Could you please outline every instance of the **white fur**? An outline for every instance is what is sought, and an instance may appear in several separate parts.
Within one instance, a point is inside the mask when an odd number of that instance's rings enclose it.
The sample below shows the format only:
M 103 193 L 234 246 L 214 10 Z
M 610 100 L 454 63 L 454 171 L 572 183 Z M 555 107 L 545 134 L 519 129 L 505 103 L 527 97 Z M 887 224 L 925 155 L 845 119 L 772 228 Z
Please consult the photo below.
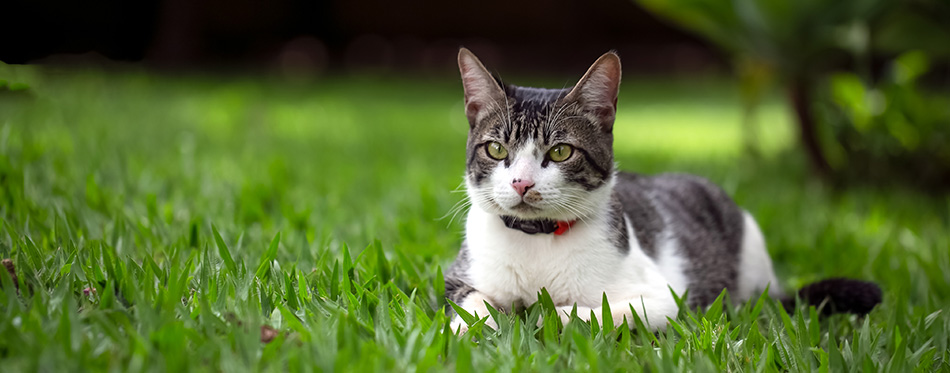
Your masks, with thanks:
M 546 289 L 565 318 L 576 304 L 579 318 L 589 319 L 591 310 L 601 316 L 602 295 L 607 295 L 615 324 L 619 325 L 625 319 L 632 325 L 631 306 L 652 329 L 665 329 L 666 318 L 676 315 L 677 307 L 669 289 L 670 283 L 656 263 L 642 251 L 628 218 L 627 227 L 630 247 L 628 252 L 619 251 L 610 239 L 611 228 L 608 205 L 615 179 L 593 191 L 586 191 L 567 184 L 557 165 L 541 166 L 546 150 L 530 142 L 515 151 L 510 150 L 511 164 L 507 167 L 500 161 L 487 180 L 477 187 L 467 180 L 468 193 L 473 202 L 466 223 L 466 238 L 471 262 L 467 271 L 471 284 L 478 291 L 467 297 L 461 307 L 485 317 L 484 300 L 497 307 L 529 305 L 537 301 L 540 289 Z M 498 215 L 513 215 L 525 219 L 545 217 L 560 220 L 578 220 L 564 235 L 541 234 L 531 235 L 505 227 Z M 510 185 L 513 179 L 532 180 L 535 185 L 531 189 L 540 193 L 543 198 L 530 204 L 536 211 L 517 210 L 523 199 Z M 672 241 L 659 245 L 671 251 L 664 263 L 668 270 L 683 266 L 673 252 L 675 245 Z M 672 275 L 674 289 L 685 288 L 682 273 Z M 451 327 L 465 331 L 466 327 L 457 316 Z
M 625 317 L 632 324 L 630 306 L 634 307 L 642 318 L 646 317 L 652 329 L 664 329 L 667 317 L 676 315 L 677 307 L 668 289 L 668 281 L 651 259 L 644 254 L 636 240 L 632 238 L 629 254 L 621 253 L 607 238 L 608 216 L 604 213 L 576 223 L 567 234 L 559 236 L 547 234 L 529 235 L 507 228 L 497 216 L 474 207 L 470 210 L 467 222 L 467 240 L 471 261 L 468 274 L 479 295 L 493 305 L 504 307 L 533 304 L 541 288 L 546 288 L 555 304 L 561 308 L 562 316 L 567 316 L 576 302 L 579 317 L 589 319 L 591 309 L 599 316 L 602 297 L 605 292 L 611 305 L 614 322 L 619 325 Z M 628 225 L 629 234 L 633 237 L 632 227 Z
M 520 231 L 506 228 L 496 213 L 486 212 L 476 204 L 469 212 L 466 226 L 467 240 L 471 261 L 468 274 L 476 291 L 460 305 L 480 317 L 489 316 L 483 302 L 504 308 L 534 304 L 541 289 L 546 289 L 566 322 L 575 306 L 578 317 L 589 321 L 591 313 L 601 318 L 602 295 L 606 294 L 611 308 L 614 325 L 619 325 L 625 319 L 632 325 L 631 306 L 652 330 L 665 330 L 668 317 L 675 317 L 678 308 L 669 290 L 681 295 L 687 290 L 686 259 L 680 254 L 673 232 L 663 232 L 657 246 L 657 261 L 652 260 L 641 248 L 636 238 L 635 229 L 627 218 L 629 251 L 623 254 L 608 240 L 609 218 L 605 207 L 598 213 L 579 221 L 563 236 L 545 234 L 527 235 Z M 737 301 L 757 296 L 768 283 L 772 284 L 770 295 L 780 294 L 761 232 L 751 215 L 743 211 L 745 224 L 741 252 Z M 592 202 L 605 206 L 612 184 L 591 193 Z M 466 331 L 468 326 L 457 316 L 451 326 L 453 330 Z M 495 328 L 495 322 L 489 317 L 486 324 Z
M 759 226 L 751 215 L 743 210 L 744 220 L 743 236 L 740 256 L 739 275 L 737 289 L 738 301 L 743 301 L 760 295 L 767 285 L 769 285 L 769 295 L 776 298 L 782 293 L 774 273 L 772 263 L 766 248 L 765 241 Z
M 583 209 L 595 212 L 584 216 L 564 235 L 539 234 L 531 235 L 505 227 L 498 214 L 507 205 L 503 199 L 496 204 L 478 200 L 479 193 L 471 193 L 475 202 L 469 212 L 466 224 L 466 237 L 471 260 L 468 273 L 472 286 L 478 290 L 478 296 L 495 306 L 506 307 L 534 304 L 541 289 L 545 288 L 565 318 L 577 304 L 579 317 L 589 319 L 591 310 L 600 315 L 603 294 L 607 294 L 615 324 L 621 324 L 625 318 L 632 324 L 631 305 L 652 329 L 663 329 L 666 325 L 666 318 L 676 315 L 677 307 L 668 288 L 669 282 L 654 262 L 641 249 L 629 221 L 627 225 L 630 248 L 628 254 L 618 250 L 610 240 L 608 209 L 604 208 L 608 203 L 613 186 L 612 182 L 588 194 Z M 509 169 L 497 169 L 492 177 L 504 180 L 523 170 L 516 161 Z M 560 175 L 543 175 L 535 176 L 538 187 L 545 188 L 544 183 L 560 182 Z M 494 187 L 493 195 L 497 202 L 507 191 Z M 451 327 L 467 329 L 457 318 Z M 523 156 L 531 158 L 531 154 L 522 152 L 515 159 Z M 680 265 L 672 259 L 668 265 Z M 493 211 L 486 211 L 481 206 L 488 206 Z M 681 274 L 676 276 L 677 282 L 682 278 Z M 473 186 L 469 184 L 470 192 L 474 191 Z
M 670 287 L 679 296 L 683 296 L 688 286 L 688 279 L 685 273 L 687 259 L 683 257 L 673 236 L 672 232 L 664 231 L 661 237 L 663 237 L 657 244 L 657 265 L 666 278 Z M 627 221 L 630 221 L 628 217 Z
M 475 291 L 459 305 L 480 317 L 488 316 L 484 301 L 501 308 L 525 306 L 536 302 L 541 288 L 546 289 L 565 320 L 576 305 L 579 317 L 589 321 L 592 311 L 599 318 L 601 314 L 602 296 L 607 296 L 615 326 L 626 320 L 632 325 L 632 312 L 636 312 L 652 331 L 666 329 L 667 318 L 675 317 L 678 309 L 670 289 L 682 296 L 687 289 L 688 278 L 684 272 L 688 261 L 680 251 L 674 232 L 663 231 L 657 244 L 656 262 L 646 254 L 640 246 L 630 219 L 626 219 L 629 247 L 627 251 L 618 250 L 610 239 L 609 201 L 615 179 L 593 191 L 579 191 L 567 184 L 557 166 L 541 167 L 544 151 L 530 142 L 512 154 L 508 168 L 501 161 L 479 188 L 467 180 L 468 193 L 473 202 L 466 221 L 466 236 L 470 261 L 467 275 Z M 739 298 L 747 299 L 770 282 L 776 284 L 762 235 L 751 216 L 744 212 L 745 222 L 738 291 Z M 529 235 L 505 226 L 498 215 L 511 215 L 526 219 L 545 217 L 561 220 L 578 220 L 564 235 L 542 234 Z M 531 180 L 536 184 L 531 189 L 539 192 L 543 198 L 531 204 L 536 210 L 517 210 L 522 199 L 510 184 L 513 179 Z M 465 332 L 468 326 L 457 317 L 450 327 Z M 497 325 L 489 318 L 488 326 Z

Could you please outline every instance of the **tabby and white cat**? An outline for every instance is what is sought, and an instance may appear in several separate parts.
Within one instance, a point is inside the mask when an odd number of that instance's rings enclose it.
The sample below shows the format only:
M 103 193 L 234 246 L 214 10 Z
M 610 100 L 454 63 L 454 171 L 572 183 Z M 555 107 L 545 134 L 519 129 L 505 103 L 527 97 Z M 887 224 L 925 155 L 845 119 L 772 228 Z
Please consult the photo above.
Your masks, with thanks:
M 543 89 L 506 85 L 492 76 L 470 50 L 462 48 L 457 56 L 464 89 L 465 112 L 470 126 L 467 144 L 466 187 L 472 206 L 467 216 L 465 239 L 457 258 L 445 275 L 446 297 L 478 317 L 489 317 L 485 302 L 498 309 L 520 308 L 537 301 L 539 291 L 545 287 L 565 321 L 576 305 L 578 317 L 588 320 L 592 311 L 601 316 L 602 297 L 606 294 L 616 326 L 626 319 L 632 326 L 631 307 L 652 330 L 663 329 L 679 310 L 669 289 L 683 295 L 688 288 L 688 304 L 705 307 L 726 288 L 738 302 L 758 295 L 768 286 L 770 296 L 782 297 L 761 232 L 753 217 L 734 203 L 726 193 L 702 177 L 678 174 L 645 176 L 615 171 L 612 131 L 621 76 L 620 58 L 613 52 L 602 55 L 572 89 Z M 798 294 L 817 302 L 830 295 L 839 311 L 866 312 L 880 301 L 880 290 L 873 284 L 849 280 L 830 280 L 813 285 Z M 456 315 L 451 329 L 465 331 L 468 326 Z M 490 316 L 486 323 L 496 326 Z

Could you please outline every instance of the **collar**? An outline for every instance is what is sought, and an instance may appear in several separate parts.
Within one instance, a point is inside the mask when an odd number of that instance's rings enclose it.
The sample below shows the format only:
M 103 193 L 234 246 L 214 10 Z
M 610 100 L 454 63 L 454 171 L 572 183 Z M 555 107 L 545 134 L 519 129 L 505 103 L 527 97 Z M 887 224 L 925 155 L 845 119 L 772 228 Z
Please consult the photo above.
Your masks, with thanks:
M 532 235 L 537 233 L 562 235 L 571 228 L 576 221 L 556 221 L 548 219 L 532 220 L 524 220 L 509 216 L 501 216 L 501 218 L 507 228 L 520 230 L 525 233 Z

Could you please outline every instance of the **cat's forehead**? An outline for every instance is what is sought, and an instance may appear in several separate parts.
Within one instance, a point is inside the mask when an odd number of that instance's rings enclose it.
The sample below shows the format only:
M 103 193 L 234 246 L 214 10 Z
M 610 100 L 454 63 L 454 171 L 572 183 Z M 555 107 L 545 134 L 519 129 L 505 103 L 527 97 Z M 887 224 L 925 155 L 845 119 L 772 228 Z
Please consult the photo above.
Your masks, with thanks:
M 569 89 L 551 89 L 543 88 L 523 87 L 511 85 L 505 86 L 505 92 L 509 98 L 513 99 L 515 103 L 513 109 L 519 111 L 546 111 L 559 100 L 568 94 Z
M 568 94 L 569 89 L 553 89 L 526 87 L 507 85 L 505 91 L 507 98 L 508 113 L 499 113 L 496 124 L 485 133 L 486 137 L 496 140 L 500 139 L 512 146 L 521 145 L 530 141 L 538 145 L 545 144 L 555 141 L 565 133 L 557 124 L 557 119 L 567 108 L 559 100 Z

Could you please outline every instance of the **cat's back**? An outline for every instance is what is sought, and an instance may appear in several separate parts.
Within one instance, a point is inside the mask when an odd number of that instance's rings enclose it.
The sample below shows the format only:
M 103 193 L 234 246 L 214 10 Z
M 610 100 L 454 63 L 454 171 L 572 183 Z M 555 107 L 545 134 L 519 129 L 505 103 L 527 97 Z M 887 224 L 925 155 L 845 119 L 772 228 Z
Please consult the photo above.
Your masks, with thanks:
M 621 203 L 625 214 L 630 221 L 642 249 L 655 259 L 672 254 L 660 252 L 664 250 L 674 250 L 673 255 L 685 258 L 687 263 L 685 270 L 698 275 L 690 279 L 691 298 L 700 303 L 707 303 L 707 299 L 695 299 L 714 296 L 724 287 L 730 287 L 734 284 L 736 267 L 742 243 L 744 225 L 743 210 L 736 205 L 726 192 L 709 180 L 694 175 L 670 173 L 650 176 L 622 172 L 617 174 L 618 179 L 613 191 Z M 707 295 L 705 291 L 695 292 L 699 282 L 713 283 Z
M 669 173 L 650 176 L 621 172 L 615 189 L 626 206 L 628 201 L 635 204 L 641 204 L 648 201 L 665 212 L 683 220 L 682 223 L 720 229 L 728 229 L 728 224 L 741 222 L 741 211 L 732 199 L 719 186 L 704 178 L 695 175 L 676 173 Z
M 677 231 L 677 235 L 705 233 L 716 234 L 725 238 L 741 232 L 733 232 L 741 229 L 742 221 L 742 211 L 728 195 L 725 191 L 707 179 L 695 175 L 671 173 L 650 176 L 624 172 L 620 172 L 614 189 L 633 225 L 641 230 L 654 231 L 664 229 L 664 225 L 674 225 Z

